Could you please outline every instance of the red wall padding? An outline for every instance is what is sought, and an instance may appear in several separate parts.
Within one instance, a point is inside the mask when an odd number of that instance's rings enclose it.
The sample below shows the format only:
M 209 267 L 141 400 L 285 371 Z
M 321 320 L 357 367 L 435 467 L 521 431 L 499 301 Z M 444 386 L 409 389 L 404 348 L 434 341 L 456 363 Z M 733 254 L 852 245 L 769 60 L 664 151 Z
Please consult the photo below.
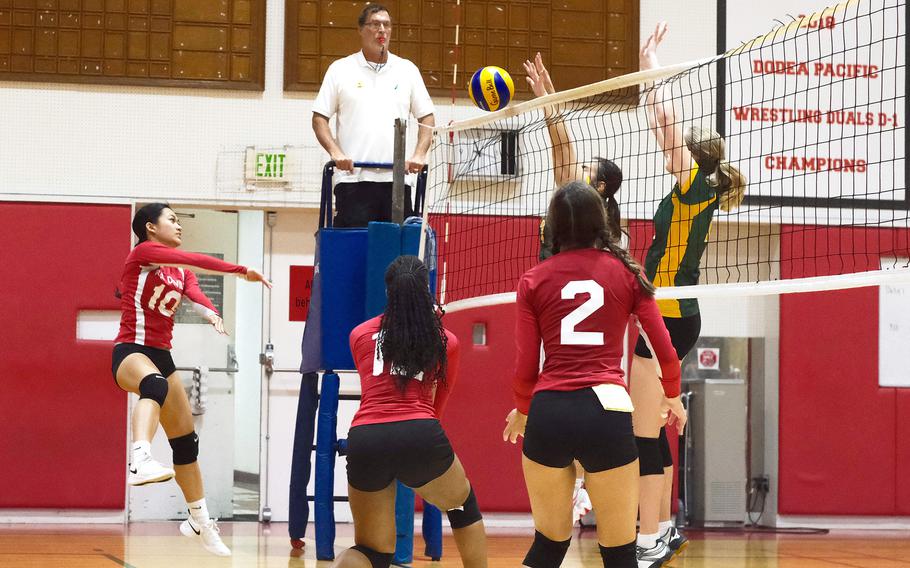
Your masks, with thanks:
M 444 324 L 458 337 L 461 350 L 459 379 L 448 404 L 443 421 L 445 429 L 471 481 L 481 507 L 484 511 L 525 512 L 530 510 L 521 465 L 521 440 L 515 445 L 501 441 L 507 413 L 514 408 L 511 384 L 516 352 L 514 342 L 515 305 L 509 304 L 446 314 Z M 472 344 L 472 328 L 474 323 L 485 323 L 487 344 L 479 347 Z
M 126 395 L 114 385 L 110 370 L 111 342 L 76 341 L 76 315 L 80 309 L 118 310 L 119 302 L 113 295 L 129 248 L 130 207 L 126 206 L 41 204 L 0 202 L 0 225 L 3 229 L 0 263 L 5 273 L 0 282 L 0 346 L 0 380 L 3 384 L 0 399 L 0 455 L 4 459 L 0 472 L 0 508 L 34 508 L 119 509 L 124 507 L 126 428 Z
M 780 466 L 779 511 L 783 514 L 881 515 L 907 514 L 910 510 L 910 493 L 899 474 L 910 464 L 907 428 L 900 428 L 910 407 L 909 393 L 878 387 L 878 288 L 781 296 L 780 326 Z M 878 269 L 880 257 L 907 250 L 908 230 L 825 228 L 793 226 L 784 228 L 781 237 L 781 268 L 783 277 L 815 276 Z M 852 256 L 853 251 L 866 251 L 863 255 Z
M 534 217 L 458 215 L 443 215 L 435 214 L 430 216 L 430 222 L 442 238 L 438 238 L 439 258 L 444 259 L 447 265 L 438 269 L 439 285 L 445 275 L 447 295 L 445 299 L 447 303 L 462 299 L 498 293 L 515 291 L 519 278 L 538 262 L 540 218 Z
M 514 304 L 449 313 L 445 317 L 445 326 L 458 337 L 461 350 L 459 378 L 443 419 L 445 429 L 471 481 L 481 507 L 485 511 L 514 512 L 530 512 L 521 465 L 521 440 L 515 445 L 501 441 L 506 415 L 514 406 L 511 383 L 515 360 L 514 329 Z M 484 218 L 482 224 L 476 216 L 452 215 L 432 215 L 431 220 L 439 235 L 439 255 L 446 260 L 447 302 L 465 298 L 514 291 L 522 274 L 537 263 L 539 218 L 529 217 L 500 217 Z M 471 342 L 474 323 L 486 324 L 486 345 L 476 346 Z M 446 243 L 447 234 L 458 242 L 454 246 Z M 441 286 L 444 270 L 440 265 L 438 272 Z M 469 239 L 473 245 L 470 249 L 463 245 Z M 515 255 L 518 250 L 527 253 Z
M 780 349 L 779 512 L 783 514 L 851 514 L 894 515 L 896 482 L 895 459 L 895 391 L 878 387 L 878 297 L 876 287 L 851 290 L 781 296 Z
M 910 389 L 896 389 L 895 401 L 896 437 L 895 441 L 896 455 L 895 469 L 896 473 L 896 515 L 910 515 L 910 483 L 906 483 L 906 472 L 910 471 Z
M 654 236 L 654 229 L 652 221 L 634 220 L 629 220 L 627 229 L 629 237 L 629 251 L 637 261 L 643 265 L 647 251 L 651 244 Z

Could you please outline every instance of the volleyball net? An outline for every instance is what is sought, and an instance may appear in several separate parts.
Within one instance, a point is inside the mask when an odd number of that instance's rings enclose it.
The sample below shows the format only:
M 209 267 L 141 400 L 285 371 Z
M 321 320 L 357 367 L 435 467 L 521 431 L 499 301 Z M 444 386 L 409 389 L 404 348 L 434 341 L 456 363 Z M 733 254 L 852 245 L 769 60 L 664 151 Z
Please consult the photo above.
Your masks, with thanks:
M 654 212 L 677 180 L 666 168 L 664 154 L 649 128 L 648 117 L 658 111 L 655 105 L 671 105 L 676 123 L 683 129 L 696 127 L 721 133 L 726 143 L 726 159 L 747 177 L 746 198 L 738 208 L 714 213 L 698 286 L 658 289 L 658 298 L 780 293 L 866 286 L 910 278 L 910 201 L 906 155 L 906 4 L 898 0 L 850 0 L 780 26 L 738 48 L 704 60 L 639 72 L 516 104 L 505 109 L 436 129 L 428 187 L 428 219 L 438 238 L 439 300 L 452 310 L 467 301 L 472 306 L 512 301 L 519 276 L 539 261 L 541 220 L 557 185 L 554 166 L 581 173 L 597 157 L 609 159 L 621 168 L 624 180 L 616 196 L 632 253 L 642 262 L 652 238 Z

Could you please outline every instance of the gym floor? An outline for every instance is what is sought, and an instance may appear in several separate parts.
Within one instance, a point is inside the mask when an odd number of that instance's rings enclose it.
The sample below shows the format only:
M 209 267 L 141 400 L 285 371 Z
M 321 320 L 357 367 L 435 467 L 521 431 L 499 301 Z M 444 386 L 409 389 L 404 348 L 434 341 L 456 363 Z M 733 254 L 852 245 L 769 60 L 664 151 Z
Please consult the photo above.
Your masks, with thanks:
M 304 550 L 291 550 L 285 523 L 260 524 L 255 522 L 224 523 L 220 525 L 225 541 L 235 553 L 231 558 L 218 558 L 207 553 L 195 542 L 179 535 L 176 521 L 121 525 L 0 525 L 0 566 L 7 568 L 65 567 L 70 568 L 159 568 L 244 566 L 294 568 L 330 566 L 328 562 L 316 562 L 314 543 L 308 537 Z M 837 531 L 824 535 L 786 535 L 701 532 L 688 531 L 691 543 L 683 553 L 667 565 L 672 568 L 877 568 L 910 567 L 910 533 L 906 531 Z M 489 530 L 490 568 L 519 566 L 532 538 L 530 529 L 494 529 Z M 593 530 L 576 531 L 563 567 L 602 567 Z M 461 565 L 451 536 L 445 536 L 443 561 L 436 563 L 418 558 L 412 566 L 448 568 Z M 353 544 L 353 525 L 345 524 L 337 527 L 336 553 Z

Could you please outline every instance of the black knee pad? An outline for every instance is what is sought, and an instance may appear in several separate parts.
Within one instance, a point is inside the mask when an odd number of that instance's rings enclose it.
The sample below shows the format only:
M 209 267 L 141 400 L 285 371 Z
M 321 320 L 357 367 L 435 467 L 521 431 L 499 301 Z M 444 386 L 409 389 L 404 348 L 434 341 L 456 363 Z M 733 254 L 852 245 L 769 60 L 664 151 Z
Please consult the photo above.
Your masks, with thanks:
M 536 530 L 534 541 L 523 562 L 523 565 L 532 568 L 557 568 L 561 565 L 571 541 L 571 538 L 560 542 L 552 541 Z
M 598 544 L 603 563 L 604 568 L 637 568 L 636 547 L 636 541 L 633 541 L 628 544 L 614 547 L 605 547 Z
M 482 517 L 473 488 L 471 487 L 469 494 L 462 506 L 457 508 L 446 511 L 452 529 L 460 529 L 471 525 L 483 519 Z
M 174 465 L 187 465 L 197 461 L 199 444 L 198 443 L 198 434 L 194 431 L 186 435 L 175 438 L 169 440 L 173 453 L 173 461 Z
M 168 383 L 165 377 L 158 373 L 153 373 L 144 377 L 139 384 L 140 399 L 150 399 L 158 403 L 159 406 L 163 406 L 168 392 Z
M 640 476 L 655 475 L 663 475 L 663 461 L 660 450 L 658 438 L 647 438 L 635 436 L 635 440 L 638 448 L 639 456 Z
M 366 556 L 369 560 L 373 568 L 389 568 L 390 565 L 393 558 L 393 553 L 382 553 L 367 547 L 360 545 L 353 545 L 352 549 L 358 551 Z
M 673 466 L 673 459 L 668 440 L 665 427 L 662 427 L 658 438 L 662 461 L 664 468 Z

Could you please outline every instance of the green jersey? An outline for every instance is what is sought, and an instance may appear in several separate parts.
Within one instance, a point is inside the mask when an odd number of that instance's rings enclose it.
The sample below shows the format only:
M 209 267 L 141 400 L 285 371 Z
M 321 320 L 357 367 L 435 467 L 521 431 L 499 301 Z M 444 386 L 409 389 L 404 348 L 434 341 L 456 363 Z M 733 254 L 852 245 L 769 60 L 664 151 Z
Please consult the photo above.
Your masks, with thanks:
M 645 272 L 656 287 L 696 285 L 700 276 L 699 264 L 705 249 L 713 216 L 718 206 L 717 194 L 707 182 L 706 175 L 695 165 L 690 172 L 688 181 L 683 187 L 677 182 L 670 193 L 660 202 L 654 217 L 655 236 L 645 258 Z M 679 318 L 697 314 L 699 310 L 697 299 L 659 300 L 658 305 L 664 317 Z

